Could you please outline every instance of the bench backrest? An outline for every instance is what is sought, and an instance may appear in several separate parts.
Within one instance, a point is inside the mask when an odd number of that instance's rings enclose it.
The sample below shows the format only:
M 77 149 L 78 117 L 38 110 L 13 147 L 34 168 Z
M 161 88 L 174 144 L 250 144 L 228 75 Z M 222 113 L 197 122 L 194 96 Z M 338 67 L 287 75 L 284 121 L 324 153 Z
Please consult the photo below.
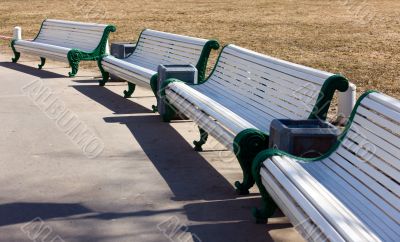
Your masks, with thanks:
M 349 126 L 343 136 L 342 141 L 336 151 L 328 157 L 339 163 L 347 173 L 356 178 L 365 186 L 363 187 L 358 186 L 355 188 L 361 190 L 387 215 L 386 219 L 391 218 L 392 222 L 386 221 L 388 227 L 396 230 L 398 232 L 400 221 L 400 112 L 400 101 L 386 95 L 374 92 L 364 94 L 359 100 L 353 112 Z M 393 228 L 393 223 L 398 225 Z
M 48 19 L 43 22 L 40 31 L 34 41 L 68 48 L 76 48 L 88 52 L 94 51 L 99 45 L 102 39 L 107 27 L 112 27 L 109 25 L 90 23 L 85 23 L 69 21 Z M 106 33 L 106 38 L 108 37 L 108 33 Z M 115 32 L 115 26 L 114 29 Z
M 138 40 L 136 48 L 132 55 L 124 60 L 155 71 L 156 72 L 159 64 L 191 64 L 196 66 L 199 71 L 199 76 L 204 79 L 204 73 L 209 53 L 210 53 L 211 49 L 218 49 L 219 45 L 217 41 L 197 38 L 162 32 L 148 29 L 142 30 L 142 32 Z
M 234 110 L 248 110 L 249 114 L 242 113 L 241 116 L 261 130 L 268 133 L 271 120 L 278 118 L 301 119 L 308 119 L 318 101 L 320 118 L 325 118 L 333 93 L 337 89 L 343 91 L 347 90 L 348 84 L 347 80 L 340 76 L 334 76 L 333 74 L 277 59 L 264 55 L 233 45 L 224 46 L 217 63 L 212 73 L 205 83 L 199 86 L 198 89 L 207 89 L 221 92 L 220 95 L 224 97 L 223 102 L 235 103 Z M 331 83 L 327 83 L 327 78 L 331 78 Z M 325 95 L 320 95 L 321 89 Z

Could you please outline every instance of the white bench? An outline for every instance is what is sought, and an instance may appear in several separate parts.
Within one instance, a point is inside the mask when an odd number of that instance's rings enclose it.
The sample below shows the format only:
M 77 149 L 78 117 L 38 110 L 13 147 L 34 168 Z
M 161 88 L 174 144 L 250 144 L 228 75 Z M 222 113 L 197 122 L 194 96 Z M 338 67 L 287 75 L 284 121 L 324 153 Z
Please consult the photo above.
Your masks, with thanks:
M 122 59 L 118 59 L 112 56 L 108 56 L 103 58 L 100 65 L 102 70 L 103 78 L 100 82 L 101 87 L 108 81 L 110 73 L 128 82 L 128 90 L 124 92 L 124 97 L 130 97 L 134 91 L 136 85 L 147 87 L 151 87 L 155 95 L 157 91 L 157 69 L 160 64 L 194 64 L 198 70 L 198 79 L 201 83 L 204 79 L 208 58 L 212 49 L 218 50 L 219 46 L 218 42 L 214 40 L 209 40 L 168 33 L 147 29 L 141 32 L 134 51 L 128 58 Z
M 176 111 L 192 119 L 198 124 L 200 132 L 200 140 L 194 142 L 196 150 L 202 150 L 202 146 L 207 139 L 209 133 L 229 149 L 234 151 L 241 165 L 244 177 L 243 183 L 237 182 L 235 184 L 239 193 L 246 194 L 248 190 L 254 183 L 251 173 L 251 164 L 256 154 L 268 146 L 268 135 L 270 124 L 273 119 L 280 118 L 298 119 L 317 118 L 325 119 L 333 95 L 335 90 L 346 91 L 348 87 L 348 82 L 344 77 L 284 61 L 267 56 L 233 45 L 227 45 L 221 52 L 213 71 L 209 77 L 203 84 L 195 85 L 188 85 L 178 80 L 170 79 L 166 81 L 161 89 L 167 104 L 166 113 L 163 117 L 164 121 L 169 121 Z
M 399 241 L 400 235 L 400 109 L 400 101 L 382 94 L 374 92 L 368 92 L 359 99 L 354 110 L 349 123 L 340 140 L 332 150 L 320 158 L 312 159 L 305 159 L 294 157 L 277 150 L 267 150 L 262 152 L 256 157 L 253 168 L 253 173 L 255 177 L 264 201 L 263 208 L 253 212 L 259 222 L 265 222 L 273 213 L 277 204 L 294 225 L 308 241 Z
M 106 54 L 108 46 L 108 37 L 111 32 L 115 32 L 116 28 L 112 25 L 108 25 L 76 22 L 60 20 L 46 19 L 43 22 L 40 30 L 35 39 L 31 41 L 16 39 L 12 40 L 11 47 L 15 56 L 12 60 L 14 63 L 18 61 L 21 53 L 25 53 L 41 57 L 41 63 L 39 66 L 39 70 L 43 67 L 47 58 L 69 63 L 72 69 L 69 75 L 71 77 L 76 75 L 78 71 L 80 61 L 99 60 L 102 56 Z

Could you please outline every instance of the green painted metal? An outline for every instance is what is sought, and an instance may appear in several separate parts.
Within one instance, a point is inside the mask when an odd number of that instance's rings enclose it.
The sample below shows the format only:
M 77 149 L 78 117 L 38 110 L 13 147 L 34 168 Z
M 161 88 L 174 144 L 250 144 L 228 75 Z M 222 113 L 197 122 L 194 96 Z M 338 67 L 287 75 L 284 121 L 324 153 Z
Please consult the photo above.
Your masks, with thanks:
M 41 62 L 38 66 L 39 69 L 42 69 L 46 62 L 46 58 L 42 57 L 40 57 L 41 61 Z
M 203 150 L 202 146 L 206 143 L 209 135 L 206 131 L 199 126 L 200 138 L 198 141 L 193 141 L 194 146 L 195 144 L 194 150 L 197 151 L 203 151 Z
M 165 101 L 166 105 L 165 114 L 163 115 L 161 115 L 164 122 L 170 122 L 172 119 L 176 114 L 176 108 L 174 108 L 172 104 L 171 105 L 165 97 L 165 89 L 170 83 L 177 82 L 181 82 L 183 81 L 174 78 L 170 78 L 170 79 L 165 80 L 162 84 L 159 90 L 160 90 L 159 93 L 160 94 L 159 98 L 163 98 Z
M 204 82 L 206 73 L 208 60 L 211 52 L 213 50 L 218 50 L 220 46 L 217 40 L 208 40 L 205 45 L 204 45 L 200 56 L 198 61 L 196 65 L 196 68 L 198 72 L 198 82 L 199 84 Z M 156 98 L 158 98 L 159 94 L 158 83 L 158 76 L 157 74 L 153 76 L 152 77 L 150 81 L 151 88 Z M 201 140 L 199 141 L 194 141 L 198 144 L 195 149 L 199 149 L 202 150 L 200 144 L 202 143 Z M 153 109 L 154 113 L 157 109 L 157 106 L 153 105 Z
M 251 170 L 252 165 L 254 157 L 262 150 L 268 147 L 269 135 L 260 131 L 254 132 L 257 130 L 251 129 L 247 130 L 244 130 L 235 137 L 234 147 L 235 153 L 241 166 L 243 173 L 243 182 L 241 183 L 237 181 L 235 185 L 239 194 L 248 194 L 249 190 L 254 184 L 254 179 Z M 328 112 L 331 101 L 336 90 L 338 90 L 342 92 L 347 90 L 349 84 L 348 80 L 344 77 L 340 75 L 333 75 L 326 80 L 320 91 L 319 96 L 313 109 L 313 112 L 310 114 L 309 119 L 317 119 L 325 120 Z M 265 141 L 264 145 L 265 145 L 262 149 L 252 148 L 247 141 L 243 142 L 242 139 L 247 138 L 244 134 L 251 136 L 257 137 L 261 143 Z M 249 151 L 249 147 L 250 148 L 255 149 Z
M 330 105 L 333 98 L 333 96 L 336 90 L 343 92 L 347 90 L 349 86 L 349 82 L 344 76 L 337 74 L 330 77 L 326 80 L 325 81 L 319 93 L 319 95 L 315 104 L 312 112 L 309 117 L 309 119 L 317 119 L 326 120 Z
M 128 82 L 128 90 L 125 90 L 124 93 L 124 98 L 130 98 L 135 90 L 136 86 L 136 85 L 130 82 Z
M 69 63 L 71 67 L 72 71 L 68 73 L 71 78 L 76 75 L 79 69 L 79 65 L 80 61 L 97 61 L 107 54 L 106 53 L 107 41 L 110 33 L 116 31 L 116 27 L 113 25 L 108 25 L 104 29 L 102 37 L 97 47 L 93 51 L 89 52 L 82 51 L 78 49 L 72 49 L 68 52 L 67 57 Z M 13 62 L 17 62 L 20 57 L 20 53 L 17 52 L 14 45 L 17 40 L 13 40 L 11 43 L 11 47 L 13 51 L 15 56 L 12 60 Z M 46 20 L 45 19 L 42 23 L 40 30 L 33 41 L 37 39 L 41 32 L 43 27 L 43 25 Z M 39 68 L 40 69 L 44 65 L 43 61 Z M 100 68 L 103 75 L 103 72 Z
M 207 82 L 214 73 L 217 67 L 220 60 L 222 54 L 225 48 L 229 46 L 230 44 L 226 45 L 225 45 L 221 50 L 218 56 L 215 64 L 211 72 L 208 77 L 203 79 L 199 79 L 198 84 L 193 84 L 195 85 L 199 85 L 204 83 Z
M 158 88 L 158 73 L 157 73 L 153 75 L 150 80 L 150 85 L 153 92 L 156 98 L 158 99 L 160 95 L 160 90 Z
M 102 75 L 102 79 L 100 80 L 99 81 L 99 86 L 105 86 L 105 85 L 108 80 L 110 76 L 110 74 L 104 70 L 104 69 L 101 64 L 102 58 L 102 57 L 98 59 L 97 62 L 98 67 Z
M 82 51 L 78 49 L 72 49 L 68 52 L 67 57 L 72 70 L 73 71 L 69 72 L 69 76 L 72 77 L 76 75 L 78 71 L 80 61 L 96 61 L 100 59 L 104 56 L 106 55 L 106 53 L 107 41 L 110 33 L 116 31 L 116 27 L 113 25 L 108 25 L 104 30 L 102 37 L 98 45 L 92 52 L 88 52 Z
M 102 56 L 100 59 L 99 64 L 98 63 L 99 69 L 101 66 L 102 74 L 102 80 L 98 82 L 100 86 L 103 86 L 108 82 L 110 75 L 109 73 L 105 71 L 101 64 L 102 59 L 106 56 Z M 143 29 L 140 34 L 138 38 L 136 43 L 139 44 L 139 42 L 143 33 L 146 29 Z M 136 47 L 134 50 L 127 58 L 135 53 Z M 124 92 L 124 97 L 125 95 L 125 90 Z M 134 93 L 132 92 L 130 96 Z M 129 89 L 129 86 L 128 87 Z
M 12 40 L 10 44 L 11 47 L 14 54 L 14 57 L 12 58 L 12 62 L 15 63 L 19 60 L 20 56 L 20 53 L 16 51 L 15 46 L 14 46 L 16 41 L 18 40 Z
M 196 63 L 196 67 L 198 71 L 198 82 L 200 83 L 204 82 L 207 69 L 207 65 L 210 54 L 212 50 L 218 50 L 220 47 L 220 45 L 217 40 L 211 40 L 207 41 L 202 50 L 202 52 L 199 59 L 197 65 Z
M 319 157 L 313 158 L 309 158 L 297 157 L 290 154 L 286 152 L 276 149 L 268 149 L 261 152 L 256 156 L 253 162 L 252 167 L 252 174 L 261 194 L 262 198 L 262 205 L 261 209 L 253 208 L 253 215 L 258 223 L 263 223 L 267 221 L 269 217 L 271 217 L 273 213 L 276 208 L 276 205 L 262 183 L 261 178 L 260 172 L 262 165 L 265 160 L 274 156 L 284 156 L 292 158 L 304 162 L 317 162 L 325 159 L 329 157 L 339 148 L 346 136 L 352 124 L 358 108 L 361 104 L 362 100 L 372 93 L 377 93 L 377 91 L 371 90 L 364 93 L 358 100 L 354 108 L 347 124 L 344 130 L 335 145 L 326 153 Z
M 264 133 L 259 130 L 250 128 L 252 129 L 246 129 L 240 132 L 235 138 L 233 144 L 233 149 L 241 167 L 243 174 L 243 182 L 236 181 L 235 184 L 236 190 L 240 195 L 244 195 L 249 194 L 249 190 L 254 184 L 254 180 L 252 175 L 251 170 L 252 163 L 257 154 L 268 147 L 269 139 L 268 135 Z

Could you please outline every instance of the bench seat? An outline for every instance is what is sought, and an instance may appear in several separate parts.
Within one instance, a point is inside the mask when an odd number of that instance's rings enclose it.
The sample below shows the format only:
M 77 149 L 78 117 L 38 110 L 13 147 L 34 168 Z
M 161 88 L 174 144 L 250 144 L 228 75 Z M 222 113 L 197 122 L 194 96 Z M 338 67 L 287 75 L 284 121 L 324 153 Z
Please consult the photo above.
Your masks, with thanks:
M 70 50 L 69 48 L 42 43 L 23 40 L 19 40 L 21 41 L 18 41 L 18 45 L 15 46 L 15 48 L 18 52 L 22 52 L 33 55 L 39 55 L 42 57 L 50 58 L 55 59 L 59 61 L 67 62 L 68 60 L 67 55 Z
M 125 80 L 128 82 L 128 90 L 124 92 L 124 97 L 130 97 L 133 93 L 135 89 L 135 85 L 151 88 L 156 95 L 157 89 L 157 73 L 159 64 L 190 64 L 195 65 L 198 70 L 198 80 L 203 82 L 205 74 L 208 60 L 211 50 L 220 48 L 217 41 L 197 38 L 158 31 L 154 30 L 146 29 L 141 32 L 134 51 L 130 56 L 124 59 L 118 59 L 112 56 L 103 57 L 99 64 L 102 70 L 103 78 L 100 82 L 101 87 L 109 80 L 110 73 Z
M 118 73 L 118 76 L 124 79 L 130 79 L 135 78 L 138 85 L 148 87 L 149 85 L 149 81 L 153 75 L 157 74 L 157 71 L 143 67 L 133 63 L 128 62 L 124 60 L 118 59 L 112 56 L 108 56 L 103 59 L 102 66 L 104 70 L 109 71 L 113 70 L 112 73 Z
M 235 184 L 240 194 L 246 194 L 254 182 L 251 175 L 251 164 L 256 154 L 268 146 L 268 133 L 270 124 L 273 119 L 280 118 L 299 119 L 318 118 L 325 119 L 333 95 L 335 90 L 346 91 L 348 87 L 348 81 L 341 76 L 288 62 L 267 56 L 233 45 L 227 45 L 221 52 L 215 67 L 207 80 L 198 85 L 190 85 L 174 79 L 167 80 L 161 89 L 167 104 L 166 111 L 162 117 L 164 121 L 169 121 L 177 113 L 181 113 L 196 122 L 200 129 L 201 140 L 194 142 L 196 150 L 202 150 L 202 146 L 206 141 L 209 134 L 235 153 L 243 169 L 244 181 Z
M 390 241 L 397 241 L 400 235 L 400 101 L 379 93 L 369 92 L 360 98 L 349 124 L 337 145 L 328 154 L 316 159 L 307 159 L 294 157 L 277 150 L 270 150 L 264 151 L 257 156 L 254 163 L 253 172 L 263 197 L 264 205 L 263 209 L 253 211 L 259 222 L 264 222 L 273 212 L 277 204 L 292 223 L 307 240 L 314 241 Z
M 108 50 L 108 37 L 110 32 L 114 32 L 116 29 L 113 25 L 109 25 L 68 21 L 60 20 L 48 19 L 42 22 L 41 28 L 35 39 L 31 41 L 16 39 L 11 42 L 11 47 L 15 56 L 12 60 L 14 63 L 18 61 L 21 53 L 24 53 L 41 57 L 41 63 L 39 66 L 39 70 L 43 67 L 47 58 L 69 63 L 72 69 L 69 75 L 71 77 L 76 75 L 78 71 L 80 61 L 99 60 Z

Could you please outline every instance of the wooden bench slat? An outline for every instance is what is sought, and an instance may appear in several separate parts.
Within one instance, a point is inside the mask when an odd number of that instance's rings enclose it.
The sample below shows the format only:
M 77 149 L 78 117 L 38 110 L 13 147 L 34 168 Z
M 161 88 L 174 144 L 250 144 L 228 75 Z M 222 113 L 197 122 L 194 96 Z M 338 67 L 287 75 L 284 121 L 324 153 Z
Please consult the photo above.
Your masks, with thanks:
M 354 119 L 355 124 L 354 127 L 360 128 L 367 127 L 363 130 L 367 129 L 367 131 L 370 131 L 378 135 L 381 139 L 385 140 L 390 143 L 394 146 L 400 144 L 400 137 L 397 136 L 390 132 L 389 132 L 381 127 L 374 123 L 369 120 L 357 115 Z M 399 153 L 399 151 L 396 152 Z
M 190 99 L 191 95 L 195 90 L 190 88 L 184 83 L 175 82 L 177 83 L 172 83 L 166 88 L 172 90 L 179 95 L 185 99 L 189 99 L 192 104 L 200 108 L 217 120 L 225 124 L 233 133 L 238 134 L 242 130 L 248 127 L 255 127 L 240 117 L 230 110 L 220 105 L 213 100 L 206 96 L 200 93 L 196 93 L 196 99 Z
M 354 156 L 352 150 L 350 150 L 343 148 L 345 149 L 341 149 L 337 152 L 347 160 L 364 172 L 372 178 L 382 184 L 385 184 L 385 186 L 391 189 L 397 196 L 400 194 L 400 190 L 397 184 L 394 182 L 389 178 L 385 176 L 378 171 L 372 166 L 364 161 L 362 157 Z
M 154 49 L 153 47 L 152 49 L 148 48 L 144 50 L 140 49 L 140 46 L 137 52 L 130 58 L 141 58 L 149 60 L 154 66 L 158 66 L 158 63 L 164 63 L 161 61 L 175 62 L 180 64 L 181 63 L 196 63 L 197 59 L 188 58 L 184 56 L 181 56 L 173 54 L 166 52 L 169 50 L 163 50 L 165 51 Z
M 375 136 L 371 133 L 366 134 L 366 133 L 361 136 L 353 131 L 350 131 L 347 136 L 349 137 L 343 144 L 347 147 L 352 145 L 354 147 L 360 147 L 354 149 L 361 149 L 357 153 L 365 155 L 368 159 L 371 157 L 375 157 L 374 160 L 381 159 L 376 162 L 382 163 L 383 167 L 387 167 L 387 170 L 391 170 L 391 174 L 392 173 L 398 174 L 399 172 L 400 162 L 397 157 L 385 149 L 388 147 L 393 147 L 392 145 Z M 365 139 L 380 141 L 382 146 L 374 145 L 371 149 L 372 145 L 368 144 L 364 145 L 371 148 L 367 148 L 362 145 L 358 145 L 365 143 Z M 396 176 L 392 174 L 392 178 L 396 180 L 400 178 L 400 177 Z M 379 164 L 375 165 L 381 169 L 384 169 Z M 351 144 L 347 144 L 347 141 L 351 141 Z M 388 144 L 386 148 L 384 144 Z M 395 148 L 392 149 L 395 151 Z
M 291 112 L 296 114 L 300 117 L 306 115 L 308 116 L 311 110 L 303 110 L 305 105 L 302 104 L 302 100 L 300 100 L 293 98 L 289 95 L 282 95 L 288 93 L 280 91 L 285 88 L 280 88 L 275 90 L 271 88 L 274 85 L 269 82 L 265 82 L 268 87 L 265 91 L 260 90 L 257 86 L 257 88 L 247 85 L 245 85 L 249 83 L 249 79 L 238 75 L 234 77 L 233 76 L 227 80 L 232 80 L 237 83 L 227 83 L 226 87 L 230 89 L 233 92 L 237 92 L 238 89 L 240 89 L 240 93 L 246 95 L 250 99 L 259 100 L 268 103 L 274 103 L 283 108 Z M 222 78 L 222 74 L 220 77 Z
M 85 23 L 70 21 L 47 19 L 42 22 L 41 28 L 35 39 L 31 41 L 27 41 L 16 39 L 11 42 L 11 47 L 16 57 L 12 59 L 13 63 L 18 61 L 22 52 L 41 57 L 41 64 L 38 66 L 40 70 L 44 65 L 47 57 L 59 61 L 67 62 L 73 70 L 67 74 L 71 77 L 77 75 L 80 61 L 94 61 L 100 58 L 108 52 L 108 39 L 109 33 L 116 30 L 115 26 L 109 25 L 89 23 Z
M 377 227 L 378 234 L 388 235 L 388 238 L 392 237 L 399 236 L 398 231 L 393 230 L 397 224 L 394 219 L 390 219 L 391 215 L 385 217 L 381 216 L 383 211 L 379 208 L 383 202 L 376 201 L 379 204 L 375 204 L 366 198 L 358 189 L 358 187 L 353 187 L 352 184 L 342 178 L 342 175 L 339 170 L 331 171 L 322 161 L 314 165 L 308 166 L 301 166 L 308 172 L 330 192 L 334 196 L 348 209 L 353 213 L 364 223 L 371 227 Z M 397 218 L 399 214 L 397 211 L 395 215 Z
M 299 78 L 305 80 L 321 85 L 327 79 L 334 74 L 325 72 L 324 72 L 303 66 L 277 59 L 264 55 L 255 52 L 249 51 L 250 54 L 240 53 L 243 49 L 239 47 L 235 46 L 231 48 L 225 48 L 227 53 L 241 58 L 262 65 L 266 65 L 270 69 L 280 72 L 283 72 L 288 74 Z
M 302 170 L 298 163 L 291 162 L 284 158 L 274 158 L 274 164 L 287 175 L 290 174 L 289 179 L 296 187 L 315 207 L 335 228 L 340 234 L 348 240 L 353 240 L 350 238 L 358 238 L 361 240 L 367 241 L 376 240 L 376 237 L 369 233 L 368 228 L 356 217 L 334 196 L 314 178 L 307 173 L 301 172 Z M 266 163 L 270 171 L 270 163 Z
M 387 189 L 380 183 L 367 174 L 352 163 L 347 160 L 347 158 L 338 154 L 343 148 L 339 148 L 338 152 L 331 155 L 331 160 L 339 165 L 349 173 L 358 178 L 358 180 L 362 181 L 364 185 L 368 187 L 376 193 L 383 199 L 384 199 L 394 207 L 398 210 L 400 209 L 400 203 L 398 200 L 397 196 Z
M 203 46 L 207 40 L 194 37 L 181 35 L 170 33 L 163 32 L 155 30 L 146 29 L 146 30 L 141 34 L 145 36 L 148 35 L 160 38 L 177 42 L 187 43 L 187 44 Z
M 286 190 L 276 178 L 275 175 L 281 175 L 280 173 L 276 173 L 272 174 L 266 169 L 261 169 L 262 181 L 265 187 L 269 192 L 272 198 L 279 204 L 282 211 L 290 220 L 295 227 L 295 228 L 302 236 L 310 241 L 328 241 L 328 236 L 336 241 L 345 241 L 319 213 L 317 212 L 311 215 L 307 214 L 304 210 L 296 201 Z M 305 204 L 310 207 L 312 212 L 312 205 L 309 203 Z M 317 221 L 320 227 L 317 227 L 314 221 Z M 295 188 L 293 186 L 292 192 Z M 293 195 L 295 196 L 299 194 Z
M 233 143 L 234 135 L 230 132 L 222 127 L 218 125 L 216 121 L 203 113 L 196 112 L 192 104 L 185 99 L 180 98 L 178 94 L 169 89 L 166 89 L 166 93 L 169 95 L 171 104 L 180 110 L 188 110 L 184 114 L 193 120 L 196 120 L 200 125 L 204 126 L 206 131 L 209 132 L 213 131 L 219 135 L 214 136 L 217 140 L 227 147 L 233 147 Z M 214 125 L 207 125 L 205 124 L 216 124 Z
M 196 46 L 188 44 L 177 42 L 169 41 L 165 41 L 157 39 L 158 38 L 143 37 L 139 43 L 137 43 L 143 46 L 149 45 L 150 46 L 154 45 L 158 46 L 161 48 L 166 48 L 175 50 L 180 52 L 178 53 L 185 53 L 193 55 L 198 55 L 200 54 L 202 50 L 202 46 Z
M 223 61 L 220 63 L 226 63 L 226 64 L 234 66 L 234 68 L 241 67 L 246 71 L 257 73 L 261 78 L 276 80 L 280 80 L 294 84 L 298 86 L 304 86 L 306 89 L 310 84 L 316 87 L 316 88 L 321 87 L 324 80 L 318 78 L 318 81 L 312 80 L 313 78 L 308 79 L 300 78 L 289 73 L 281 69 L 275 69 L 265 63 L 261 64 L 255 64 L 252 62 L 235 56 L 229 53 L 225 53 L 219 58 Z
M 400 122 L 400 117 L 399 113 L 393 110 L 388 108 L 384 105 L 382 105 L 372 100 L 366 100 L 366 102 L 364 102 L 362 106 L 368 109 L 379 110 L 380 110 L 379 116 L 373 112 L 368 114 L 368 117 L 376 122 L 386 129 L 390 130 L 398 135 L 400 135 L 400 130 L 399 126 Z
M 225 58 L 221 58 L 220 61 L 219 69 L 221 73 L 225 73 L 225 70 L 231 70 L 242 73 L 242 77 L 250 76 L 251 81 L 253 81 L 256 88 L 265 89 L 269 83 L 274 83 L 279 86 L 283 89 L 289 89 L 292 93 L 304 91 L 304 93 L 299 94 L 306 96 L 310 94 L 310 93 L 314 93 L 316 88 L 320 88 L 322 85 L 313 85 L 312 89 L 309 82 L 294 78 L 290 76 L 277 72 L 265 70 L 262 71 L 251 67 L 236 65 L 232 64 L 233 60 L 228 60 Z M 315 99 L 316 97 L 307 96 Z M 267 69 L 265 66 L 263 69 Z M 248 70 L 243 70 L 246 68 Z M 298 87 L 302 87 L 301 89 Z
M 301 158 L 289 157 L 276 151 L 277 156 L 269 156 L 263 163 L 265 168 L 261 168 L 261 180 L 270 173 L 275 175 L 276 169 L 270 165 L 275 164 L 285 175 L 286 179 L 298 189 L 303 196 L 316 205 L 315 209 L 323 214 L 327 219 L 332 218 L 331 223 L 336 222 L 332 219 L 340 217 L 347 219 L 356 218 L 365 228 L 365 232 L 373 234 L 381 241 L 392 241 L 400 238 L 400 162 L 399 158 L 400 150 L 399 120 L 400 108 L 400 101 L 379 93 L 364 94 L 356 107 L 349 126 L 346 130 L 344 138 L 337 149 L 323 158 L 311 162 Z M 335 226 L 335 230 L 340 231 L 340 235 L 347 236 L 347 240 L 359 240 L 358 234 L 351 222 L 347 230 L 341 230 L 340 225 Z M 269 186 L 273 191 L 268 191 L 269 193 L 280 196 L 275 190 L 280 188 Z M 279 206 L 287 208 L 287 204 L 282 205 L 280 199 L 274 197 Z M 284 186 L 284 192 L 291 194 L 295 191 Z M 347 211 L 337 211 L 338 206 L 343 206 Z M 293 204 L 298 203 L 297 197 L 294 201 L 288 201 Z M 279 182 L 285 178 L 281 177 L 275 181 Z M 292 211 L 288 210 L 289 216 L 290 219 Z M 321 229 L 321 225 L 315 223 L 317 227 Z M 306 206 L 299 203 L 302 209 Z M 270 184 L 263 183 L 266 188 Z M 297 208 L 294 213 L 299 213 Z
M 384 212 L 388 216 L 398 223 L 400 222 L 400 214 L 398 210 L 388 201 L 383 198 L 378 194 L 374 192 L 374 186 L 370 186 L 368 182 L 369 180 L 366 181 L 357 179 L 351 171 L 352 170 L 356 169 L 355 167 L 349 168 L 349 166 L 345 167 L 342 167 L 340 161 L 339 162 L 331 158 L 327 158 L 321 162 L 337 174 L 351 186 L 354 188 L 367 199 L 376 205 L 379 209 L 379 210 Z M 341 156 L 339 159 L 343 159 Z

